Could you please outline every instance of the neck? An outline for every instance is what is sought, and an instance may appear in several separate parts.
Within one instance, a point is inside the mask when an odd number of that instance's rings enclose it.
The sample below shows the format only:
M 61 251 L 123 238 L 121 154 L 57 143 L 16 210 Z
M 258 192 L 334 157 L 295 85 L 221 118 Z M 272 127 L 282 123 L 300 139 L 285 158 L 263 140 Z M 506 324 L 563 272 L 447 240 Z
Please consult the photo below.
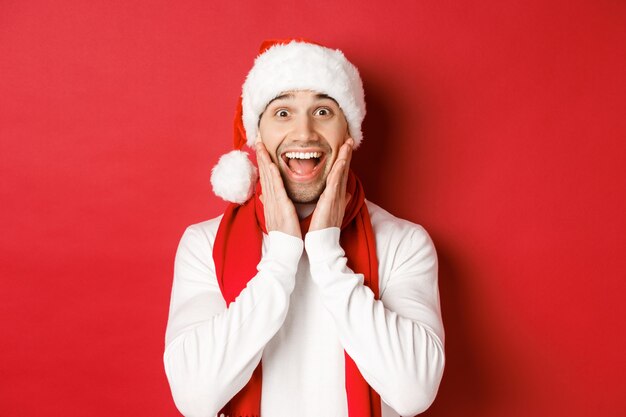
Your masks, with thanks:
M 294 203 L 299 219 L 303 219 L 310 215 L 315 209 L 316 205 L 316 203 Z

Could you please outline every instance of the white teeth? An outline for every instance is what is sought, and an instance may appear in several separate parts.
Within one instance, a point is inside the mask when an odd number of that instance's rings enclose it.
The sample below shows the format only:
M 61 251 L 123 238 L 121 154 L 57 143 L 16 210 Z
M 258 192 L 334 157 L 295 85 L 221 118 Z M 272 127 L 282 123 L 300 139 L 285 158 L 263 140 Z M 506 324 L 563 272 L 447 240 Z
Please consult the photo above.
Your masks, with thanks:
M 321 152 L 286 152 L 285 156 L 290 159 L 306 159 L 319 158 L 323 155 L 322 154 Z

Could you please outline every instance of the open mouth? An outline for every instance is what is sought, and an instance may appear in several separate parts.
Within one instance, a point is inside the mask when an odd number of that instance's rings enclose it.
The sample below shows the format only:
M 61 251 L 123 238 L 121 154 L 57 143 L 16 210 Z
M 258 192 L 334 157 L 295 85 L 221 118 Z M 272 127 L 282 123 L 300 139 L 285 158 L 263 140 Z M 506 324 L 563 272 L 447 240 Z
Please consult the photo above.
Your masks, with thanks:
M 322 165 L 323 160 L 325 159 L 325 153 L 318 151 L 288 151 L 281 155 L 282 159 L 292 175 L 297 178 L 306 179 L 310 178 L 316 175 Z

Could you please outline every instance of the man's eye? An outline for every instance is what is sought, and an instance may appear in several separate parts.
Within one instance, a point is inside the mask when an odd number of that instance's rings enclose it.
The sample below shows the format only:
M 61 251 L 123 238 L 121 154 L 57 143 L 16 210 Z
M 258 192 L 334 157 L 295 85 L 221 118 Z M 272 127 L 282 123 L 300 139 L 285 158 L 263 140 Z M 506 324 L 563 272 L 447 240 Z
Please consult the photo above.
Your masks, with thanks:
M 280 118 L 284 118 L 289 116 L 289 112 L 286 110 L 282 109 L 275 111 L 275 115 L 279 117 Z
M 316 110 L 315 114 L 321 116 L 328 116 L 332 114 L 331 110 L 327 108 L 320 108 Z

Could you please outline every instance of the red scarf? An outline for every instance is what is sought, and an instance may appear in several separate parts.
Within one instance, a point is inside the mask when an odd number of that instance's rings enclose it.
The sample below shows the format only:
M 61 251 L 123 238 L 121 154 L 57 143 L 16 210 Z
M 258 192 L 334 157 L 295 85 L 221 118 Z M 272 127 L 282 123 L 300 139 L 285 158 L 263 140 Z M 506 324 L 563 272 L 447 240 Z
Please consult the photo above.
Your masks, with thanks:
M 237 297 L 250 279 L 256 275 L 256 268 L 262 256 L 262 243 L 263 233 L 267 233 L 262 203 L 259 198 L 261 187 L 257 184 L 255 195 L 243 205 L 231 204 L 227 207 L 218 229 L 213 250 L 217 279 L 223 296 L 228 306 Z M 340 243 L 346 254 L 350 269 L 364 275 L 364 284 L 372 290 L 377 300 L 379 298 L 378 279 L 378 264 L 375 251 L 375 241 L 368 210 L 365 203 L 362 185 L 356 176 L 350 171 L 347 187 L 347 192 L 352 196 L 346 209 L 341 230 Z M 368 385 L 352 359 L 345 352 L 345 382 L 349 417 L 381 417 L 381 409 L 380 396 Z M 230 417 L 260 417 L 262 381 L 262 367 L 260 362 L 250 380 L 224 407 L 220 412 Z M 311 220 L 311 216 L 300 221 L 302 236 L 306 234 Z

